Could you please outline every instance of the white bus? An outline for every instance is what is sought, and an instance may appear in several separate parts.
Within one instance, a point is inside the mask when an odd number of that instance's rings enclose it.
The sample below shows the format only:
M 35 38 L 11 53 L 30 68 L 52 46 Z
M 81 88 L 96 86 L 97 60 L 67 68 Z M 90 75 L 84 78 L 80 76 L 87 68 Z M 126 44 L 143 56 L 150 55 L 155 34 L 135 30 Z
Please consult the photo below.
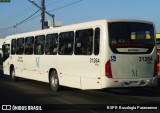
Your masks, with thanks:
M 157 71 L 156 44 L 154 26 L 152 22 L 136 20 L 98 20 L 96 21 L 88 22 L 71 25 L 26 33 L 14 35 L 6 37 L 5 41 L 3 45 L 4 58 L 3 65 L 3 70 L 5 75 L 10 75 L 15 81 L 18 78 L 25 78 L 45 82 L 50 83 L 52 89 L 55 91 L 59 90 L 60 86 L 64 86 L 82 89 L 101 89 L 111 87 L 126 87 L 157 86 Z

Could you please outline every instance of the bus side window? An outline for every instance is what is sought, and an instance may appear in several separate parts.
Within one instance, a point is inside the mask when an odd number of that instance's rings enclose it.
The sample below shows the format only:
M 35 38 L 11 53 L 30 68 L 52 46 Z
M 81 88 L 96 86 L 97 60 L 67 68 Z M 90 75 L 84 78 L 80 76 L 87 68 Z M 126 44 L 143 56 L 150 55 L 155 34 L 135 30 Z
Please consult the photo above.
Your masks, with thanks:
M 34 52 L 34 54 L 39 55 L 43 55 L 44 53 L 44 47 L 45 39 L 45 35 L 40 35 L 42 36 L 36 36 L 35 39 Z
M 20 38 L 18 39 L 17 40 L 17 45 L 16 50 L 16 54 L 20 55 L 23 54 L 24 50 L 24 38 Z
M 11 44 L 11 53 L 13 56 L 16 52 L 16 39 L 12 39 Z
M 81 43 L 79 39 L 80 39 L 79 36 L 79 31 L 76 31 L 75 36 L 75 47 L 74 51 L 75 49 L 75 54 L 78 55 L 80 55 L 82 52 L 81 47 Z
M 48 34 L 46 37 L 45 50 L 45 54 L 48 55 L 56 55 L 57 54 L 58 46 L 58 34 L 57 33 L 55 34 Z
M 87 29 L 83 30 L 80 30 L 76 31 L 75 47 L 75 54 L 78 55 L 91 55 L 92 54 L 93 46 L 93 29 Z
M 100 50 L 99 51 L 100 47 L 100 28 L 96 28 L 95 30 L 94 43 L 94 55 L 98 55 Z
M 33 54 L 33 47 L 34 41 L 34 37 L 28 37 L 26 38 L 25 39 L 25 53 L 26 55 L 30 55 Z
M 73 50 L 74 36 L 74 32 L 72 31 L 68 31 L 70 32 L 66 32 L 60 33 L 59 38 L 59 54 L 62 55 L 72 55 L 73 54 Z

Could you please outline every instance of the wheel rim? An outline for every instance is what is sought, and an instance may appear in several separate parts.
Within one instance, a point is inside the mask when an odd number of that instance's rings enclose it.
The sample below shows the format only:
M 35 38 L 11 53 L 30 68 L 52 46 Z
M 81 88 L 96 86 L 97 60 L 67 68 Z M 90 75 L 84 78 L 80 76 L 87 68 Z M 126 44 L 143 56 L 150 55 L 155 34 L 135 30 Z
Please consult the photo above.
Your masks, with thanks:
M 58 81 L 58 79 L 56 77 L 52 76 L 51 78 L 51 82 L 53 87 L 57 87 Z
M 16 71 L 12 70 L 12 74 L 11 75 L 14 80 L 15 77 L 15 72 Z

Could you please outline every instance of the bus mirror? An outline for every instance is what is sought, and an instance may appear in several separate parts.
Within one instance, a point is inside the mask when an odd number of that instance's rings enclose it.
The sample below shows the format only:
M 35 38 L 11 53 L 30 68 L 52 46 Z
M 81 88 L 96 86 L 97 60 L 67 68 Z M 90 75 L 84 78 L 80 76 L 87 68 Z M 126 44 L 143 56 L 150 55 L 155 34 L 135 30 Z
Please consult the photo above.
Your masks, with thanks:
M 2 51 L 4 52 L 5 45 L 2 45 Z

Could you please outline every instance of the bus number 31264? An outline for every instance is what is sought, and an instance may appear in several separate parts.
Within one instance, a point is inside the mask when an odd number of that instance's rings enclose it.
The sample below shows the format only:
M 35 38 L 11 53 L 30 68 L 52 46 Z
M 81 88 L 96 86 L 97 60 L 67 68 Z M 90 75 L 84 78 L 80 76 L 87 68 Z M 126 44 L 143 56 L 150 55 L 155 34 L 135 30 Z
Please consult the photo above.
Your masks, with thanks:
M 99 58 L 90 58 L 90 63 L 100 63 L 100 62 Z
M 154 58 L 150 57 L 139 57 L 139 62 L 152 62 L 152 59 Z

